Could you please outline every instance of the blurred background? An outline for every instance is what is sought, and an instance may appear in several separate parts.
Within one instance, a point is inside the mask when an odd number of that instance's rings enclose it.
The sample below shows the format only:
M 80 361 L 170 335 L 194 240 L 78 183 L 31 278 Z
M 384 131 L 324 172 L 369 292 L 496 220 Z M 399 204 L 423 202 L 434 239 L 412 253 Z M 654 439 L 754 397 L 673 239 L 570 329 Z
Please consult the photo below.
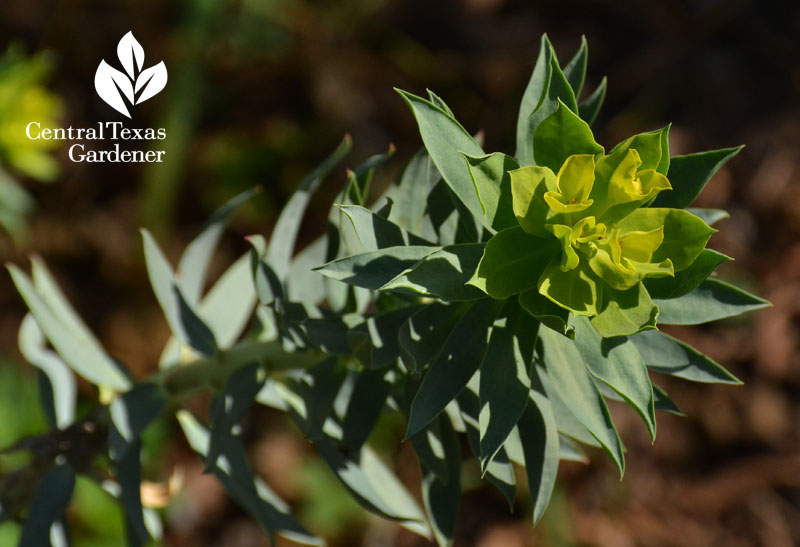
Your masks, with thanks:
M 540 546 L 790 546 L 800 544 L 800 145 L 800 3 L 727 0 L 632 2 L 611 1 L 413 0 L 204 0 L 158 1 L 4 0 L 0 7 L 0 257 L 23 266 L 32 252 L 43 256 L 73 303 L 112 355 L 128 364 L 139 378 L 153 370 L 169 332 L 146 279 L 138 226 L 151 228 L 173 261 L 213 209 L 242 190 L 258 184 L 265 190 L 236 217 L 213 267 L 218 273 L 247 248 L 243 235 L 268 232 L 295 184 L 349 132 L 355 144 L 345 166 L 352 166 L 395 143 L 397 152 L 374 186 L 385 186 L 421 144 L 415 122 L 392 86 L 420 94 L 428 86 L 445 99 L 468 131 L 485 130 L 487 151 L 512 151 L 518 104 L 535 61 L 541 33 L 548 32 L 563 63 L 575 52 L 584 33 L 589 43 L 588 91 L 608 75 L 608 97 L 595 127 L 598 140 L 608 149 L 624 137 L 671 123 L 672 154 L 747 144 L 745 150 L 714 177 L 696 205 L 730 210 L 709 246 L 736 258 L 719 272 L 773 302 L 775 307 L 715 326 L 668 330 L 718 360 L 746 383 L 744 387 L 714 386 L 659 379 L 688 417 L 661 414 L 655 446 L 636 415 L 619 405 L 611 408 L 628 452 L 628 469 L 622 482 L 605 456 L 592 452 L 592 464 L 562 463 L 559 485 L 543 523 L 533 530 L 526 493 L 521 491 L 514 515 L 497 492 L 469 481 L 462 503 L 456 545 L 490 547 Z M 302 522 L 335 545 L 416 546 L 428 543 L 358 509 L 285 417 L 261 409 L 246 420 L 254 466 L 295 507 Z M 53 127 L 86 127 L 123 119 L 95 95 L 93 81 L 99 60 L 116 61 L 116 43 L 130 29 L 146 50 L 145 67 L 164 59 L 170 75 L 166 90 L 137 108 L 129 127 L 166 127 L 167 162 L 160 164 L 72 163 L 65 146 L 24 139 L 24 125 L 33 118 Z M 178 470 L 185 487 L 163 512 L 167 526 L 165 546 L 268 546 L 268 539 L 203 470 L 171 422 L 150 429 L 146 470 L 153 505 L 164 504 L 163 484 Z M 16 332 L 26 309 L 6 275 L 0 280 L 0 448 L 46 427 L 37 404 L 36 376 L 16 351 Z M 88 481 L 79 483 L 70 513 L 77 546 L 122 544 L 120 512 Z M 376 440 L 408 484 L 418 483 L 415 457 L 401 441 L 404 425 L 388 419 Z M 330 201 L 344 181 L 344 165 L 316 195 L 300 238 L 306 243 L 322 232 Z M 0 524 L 0 545 L 13 545 L 16 529 Z

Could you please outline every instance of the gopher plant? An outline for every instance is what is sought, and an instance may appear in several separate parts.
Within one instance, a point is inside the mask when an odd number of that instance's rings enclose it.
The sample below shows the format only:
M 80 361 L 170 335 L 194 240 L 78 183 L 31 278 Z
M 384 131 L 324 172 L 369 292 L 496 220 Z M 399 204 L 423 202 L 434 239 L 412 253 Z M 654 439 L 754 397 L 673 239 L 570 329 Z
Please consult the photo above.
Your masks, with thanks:
M 239 423 L 249 407 L 261 403 L 288 414 L 348 491 L 365 508 L 446 546 L 452 543 L 461 491 L 462 436 L 488 482 L 497 487 L 513 506 L 516 495 L 514 463 L 525 469 L 535 524 L 546 510 L 561 459 L 587 461 L 580 445 L 602 447 L 623 474 L 625 452 L 605 400 L 625 401 L 638 414 L 655 440 L 657 410 L 681 413 L 666 393 L 650 380 L 662 373 L 697 382 L 739 383 L 737 379 L 705 355 L 660 331 L 658 326 L 706 323 L 765 306 L 767 302 L 709 276 L 729 257 L 705 247 L 724 211 L 688 208 L 714 173 L 741 148 L 669 157 L 668 127 L 632 136 L 606 151 L 590 130 L 605 96 L 605 81 L 579 104 L 587 63 L 586 43 L 562 70 L 548 38 L 543 37 L 538 59 L 520 105 L 515 154 L 487 153 L 435 93 L 424 98 L 398 90 L 416 117 L 424 146 L 372 208 L 364 205 L 374 171 L 393 153 L 392 149 L 347 172 L 347 181 L 330 213 L 328 233 L 296 255 L 295 238 L 309 197 L 350 148 L 349 137 L 300 185 L 279 218 L 270 238 L 250 236 L 251 248 L 203 294 L 207 267 L 229 216 L 249 194 L 240 195 L 216 212 L 173 269 L 148 231 L 143 231 L 145 259 L 153 289 L 173 334 L 162 355 L 159 371 L 146 378 L 133 379 L 123 364 L 108 355 L 69 305 L 41 260 L 35 257 L 31 276 L 9 265 L 13 280 L 30 310 L 20 329 L 20 350 L 41 371 L 42 401 L 54 430 L 47 435 L 23 440 L 10 449 L 32 451 L 31 464 L 2 478 L 0 518 L 23 519 L 23 545 L 66 542 L 65 511 L 78 473 L 97 481 L 123 506 L 130 544 L 139 545 L 160 534 L 159 516 L 140 502 L 142 433 L 152 421 L 175 415 L 189 443 L 236 501 L 267 531 L 310 545 L 323 544 L 292 517 L 289 507 L 250 469 Z M 421 468 L 421 505 L 367 442 L 382 413 L 401 413 Z M 75 373 L 97 386 L 97 408 L 77 422 L 75 416 Z M 209 420 L 200 420 L 182 406 L 188 396 L 210 391 Z

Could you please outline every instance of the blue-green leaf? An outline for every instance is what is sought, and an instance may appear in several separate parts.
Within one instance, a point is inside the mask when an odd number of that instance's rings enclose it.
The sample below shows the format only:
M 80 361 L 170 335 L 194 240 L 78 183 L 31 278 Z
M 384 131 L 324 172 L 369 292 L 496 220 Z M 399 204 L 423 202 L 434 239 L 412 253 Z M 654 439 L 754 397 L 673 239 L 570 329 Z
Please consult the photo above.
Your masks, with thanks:
M 659 193 L 654 205 L 658 207 L 681 208 L 688 207 L 697 197 L 711 178 L 721 167 L 742 150 L 743 146 L 672 157 L 667 176 L 672 186 L 672 191 Z
M 525 460 L 525 465 L 531 497 L 533 501 L 533 519 L 534 525 L 540 520 L 549 502 L 555 483 L 560 457 L 560 442 L 556 424 L 550 403 L 538 378 L 532 379 L 533 387 L 530 391 L 530 399 L 520 418 L 518 426 L 519 434 Z
M 32 499 L 22 530 L 19 545 L 26 547 L 45 547 L 50 545 L 51 528 L 62 516 L 71 498 L 75 483 L 75 474 L 68 464 L 53 466 L 42 479 Z
M 266 252 L 266 261 L 273 268 L 279 279 L 285 280 L 293 253 L 296 239 L 308 202 L 325 177 L 341 160 L 349 151 L 352 145 L 351 135 L 345 135 L 338 148 L 300 182 L 295 192 L 282 210 L 273 230 L 268 248 Z
M 38 368 L 46 377 L 52 396 L 50 401 L 43 401 L 43 407 L 52 409 L 51 426 L 62 430 L 74 422 L 77 397 L 77 388 L 75 376 L 66 363 L 54 352 L 48 349 L 46 338 L 31 314 L 26 314 L 20 326 L 18 338 L 20 352 L 26 360 Z M 39 395 L 45 397 L 45 392 Z
M 727 211 L 719 209 L 699 208 L 687 208 L 686 211 L 702 219 L 707 225 L 711 226 L 723 219 L 731 218 Z
M 250 408 L 265 382 L 266 374 L 263 367 L 258 362 L 245 366 L 233 372 L 228 378 L 222 390 L 215 394 L 210 406 L 210 439 L 206 456 L 206 470 L 211 471 L 217 464 L 217 459 L 224 452 L 229 436 L 238 437 L 240 428 L 239 422 L 246 411 Z
M 602 397 L 590 376 L 583 359 L 573 342 L 549 329 L 540 329 L 539 335 L 544 347 L 544 359 L 547 372 L 553 387 L 563 401 L 569 401 L 569 409 L 586 429 L 597 439 L 616 464 L 621 475 L 624 471 L 624 450 L 608 409 Z
M 700 324 L 725 318 L 739 315 L 746 312 L 770 306 L 769 302 L 729 284 L 717 280 L 707 279 L 693 290 L 678 298 L 664 300 L 660 299 L 653 300 L 660 309 L 659 323 L 665 324 L 686 325 Z
M 440 547 L 451 546 L 453 542 L 461 495 L 460 480 L 461 454 L 458 439 L 448 419 L 439 419 L 439 437 L 444 460 L 448 471 L 447 478 L 443 480 L 440 476 L 433 472 L 423 468 L 422 492 L 424 505 L 430 521 L 434 537 Z
M 183 295 L 175 279 L 171 268 L 152 236 L 147 230 L 142 229 L 145 259 L 151 284 L 157 299 L 165 315 L 167 321 L 174 335 L 186 344 L 207 356 L 213 356 L 217 350 L 217 345 L 213 333 L 206 324 L 202 321 Z
M 529 124 L 530 117 L 540 106 L 545 97 L 550 82 L 551 74 L 550 62 L 553 55 L 552 46 L 546 34 L 543 33 L 538 57 L 531 76 L 524 92 L 518 112 L 515 156 L 522 165 L 533 165 L 533 145 L 532 140 L 533 132 Z
M 145 516 L 141 498 L 142 479 L 141 460 L 141 440 L 137 437 L 130 445 L 122 457 L 117 460 L 116 471 L 115 475 L 120 487 L 118 498 L 124 511 L 128 532 L 138 544 L 143 545 L 151 539 L 145 520 Z
M 359 254 L 335 260 L 313 269 L 326 277 L 368 289 L 378 289 L 427 256 L 440 249 L 440 247 L 418 246 L 397 246 Z
M 412 158 L 403 171 L 401 175 L 386 192 L 385 196 L 393 201 L 393 206 L 388 219 L 402 228 L 427 238 L 435 237 L 430 226 L 430 220 L 425 213 L 426 203 L 420 196 L 427 196 L 441 177 L 426 150 L 422 147 Z
M 594 124 L 605 99 L 607 88 L 607 78 L 603 77 L 597 88 L 584 101 L 579 104 L 579 114 L 581 118 L 587 122 L 590 126 Z
M 525 358 L 516 336 L 520 313 L 524 313 L 513 299 L 509 299 L 492 327 L 488 347 L 480 367 L 480 386 L 479 390 L 480 404 L 479 424 L 480 434 L 480 463 L 484 472 L 489 462 L 502 446 L 517 423 L 528 403 L 531 381 L 529 376 L 530 358 Z
M 387 365 L 396 360 L 399 355 L 398 331 L 411 315 L 420 310 L 420 306 L 407 306 L 368 317 L 363 323 L 353 327 L 347 334 L 347 341 L 354 355 L 366 366 L 370 368 L 379 368 Z
M 291 382 L 292 389 L 298 397 L 294 397 L 288 400 L 291 412 L 306 437 L 312 441 L 316 441 L 324 437 L 323 431 L 329 418 L 334 415 L 334 404 L 347 375 L 347 368 L 335 357 L 331 357 L 302 373 L 298 378 Z
M 206 222 L 200 232 L 186 248 L 180 260 L 177 270 L 177 276 L 180 280 L 180 286 L 187 301 L 194 305 L 198 303 L 201 297 L 208 267 L 214 252 L 229 220 L 235 210 L 257 192 L 256 188 L 239 194 L 217 209 Z
M 455 301 L 474 300 L 484 296 L 483 292 L 472 286 L 466 285 L 474 273 L 483 254 L 485 243 L 468 243 L 464 244 L 449 245 L 428 255 L 411 267 L 404 271 L 380 288 L 382 290 L 398 290 L 424 296 L 439 298 L 450 302 Z
M 638 334 L 630 338 L 637 348 L 648 368 L 653 371 L 697 382 L 714 383 L 741 384 L 742 382 L 714 361 L 688 345 L 664 333 L 656 331 L 646 331 Z
M 653 384 L 654 395 L 655 399 L 655 410 L 670 413 L 679 416 L 685 416 L 685 412 L 684 414 L 677 405 L 664 390 L 655 384 Z
M 258 477 L 254 475 L 247 462 L 245 451 L 239 439 L 229 437 L 224 449 L 212 471 L 235 500 L 256 519 L 260 526 L 271 535 L 276 534 L 304 545 L 323 546 L 324 542 L 311 534 L 291 516 L 289 506 L 282 500 Z M 177 414 L 178 420 L 193 450 L 203 456 L 207 453 L 210 434 L 188 411 L 180 410 Z
M 131 383 L 118 365 L 99 345 L 92 342 L 92 338 L 81 334 L 82 329 L 73 324 L 65 323 L 64 308 L 53 308 L 51 304 L 52 300 L 46 300 L 36 289 L 31 281 L 20 269 L 13 265 L 8 265 L 12 280 L 25 301 L 41 330 L 64 361 L 78 374 L 95 384 L 105 386 L 118 391 L 125 391 Z
M 517 225 L 512 204 L 511 187 L 510 178 L 508 172 L 520 167 L 515 159 L 502 153 L 497 152 L 477 157 L 464 154 L 470 174 L 480 201 L 486 220 L 491 223 L 492 228 L 497 231 Z
M 477 300 L 460 319 L 449 335 L 446 342 L 425 376 L 412 404 L 406 438 L 416 433 L 433 420 L 465 386 L 479 366 L 486 352 L 488 340 L 485 335 L 504 303 L 490 299 Z
M 563 69 L 564 74 L 572 89 L 576 98 L 580 95 L 584 82 L 587 70 L 588 52 L 588 45 L 585 36 L 581 36 L 581 44 L 578 50 L 572 58 Z
M 392 386 L 393 372 L 384 370 L 365 369 L 359 372 L 350 395 L 345 415 L 342 421 L 342 443 L 353 451 L 359 450 L 367 440 L 381 415 L 388 395 Z
M 576 417 L 570 408 L 569 404 L 562 400 L 555 388 L 552 381 L 544 368 L 537 366 L 537 370 L 538 376 L 544 388 L 551 405 L 554 418 L 559 432 L 566 438 L 572 439 L 586 445 L 600 448 L 601 444 Z
M 220 347 L 224 349 L 229 347 L 239 338 L 246 326 L 251 316 L 257 299 L 253 285 L 249 253 L 246 253 L 230 266 L 215 283 L 200 302 L 197 309 L 199 314 L 209 327 Z
M 398 337 L 400 356 L 407 370 L 412 373 L 419 372 L 439 354 L 450 332 L 466 309 L 464 304 L 451 306 L 438 303 L 433 303 L 424 307 L 409 318 L 405 324 L 399 329 Z
M 428 527 L 424 524 L 425 518 L 418 505 L 394 474 L 389 471 L 376 454 L 366 445 L 353 457 L 349 457 L 338 450 L 330 440 L 322 438 L 314 443 L 317 450 L 337 477 L 356 500 L 365 508 L 390 520 L 400 521 L 404 526 L 411 527 L 419 534 L 429 536 Z
M 109 430 L 109 452 L 112 459 L 118 462 L 124 458 L 127 452 L 138 440 L 145 428 L 162 413 L 167 403 L 167 394 L 162 387 L 151 382 L 143 382 L 137 384 L 130 390 L 114 399 L 109 408 L 111 423 Z
M 342 215 L 339 228 L 341 236 L 350 255 L 374 251 L 390 247 L 414 245 L 434 245 L 421 238 L 410 233 L 372 211 L 363 207 L 355 205 L 339 205 L 338 208 Z
M 467 166 L 460 154 L 461 152 L 474 156 L 483 156 L 484 152 L 481 147 L 474 139 L 453 117 L 437 106 L 426 100 L 398 89 L 397 91 L 411 108 L 417 121 L 424 144 L 438 170 L 450 188 L 476 219 L 480 220 L 485 227 L 491 229 L 492 222 L 484 216 L 483 210 Z
M 457 405 L 466 433 L 472 454 L 480 463 L 480 435 L 479 426 L 480 400 L 478 395 L 480 383 L 480 371 L 476 371 L 465 388 L 457 396 Z M 501 449 L 497 452 L 492 460 L 488 463 L 483 477 L 499 489 L 506 499 L 511 510 L 513 509 L 516 493 L 516 484 L 514 470 L 509 460 L 511 456 L 510 449 L 512 434 Z M 520 457 L 516 462 L 524 465 L 524 460 Z
M 602 338 L 585 318 L 576 318 L 575 323 L 576 334 L 575 344 L 591 374 L 619 394 L 643 419 L 653 440 L 655 440 L 656 427 L 653 391 L 645 363 L 633 343 L 623 338 Z

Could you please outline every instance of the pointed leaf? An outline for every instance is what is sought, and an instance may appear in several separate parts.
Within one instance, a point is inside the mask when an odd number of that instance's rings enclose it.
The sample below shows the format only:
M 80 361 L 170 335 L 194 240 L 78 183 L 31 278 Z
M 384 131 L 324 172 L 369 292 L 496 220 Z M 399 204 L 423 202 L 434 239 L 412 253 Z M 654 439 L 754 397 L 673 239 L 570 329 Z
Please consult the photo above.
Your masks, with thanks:
M 210 439 L 206 456 L 206 470 L 211 471 L 217 464 L 217 460 L 224 451 L 230 437 L 238 437 L 240 430 L 239 422 L 244 414 L 250 407 L 263 386 L 266 379 L 266 373 L 261 365 L 254 363 L 238 369 L 229 376 L 222 390 L 217 393 L 212 400 L 210 408 Z
M 616 464 L 621 476 L 624 471 L 624 453 L 621 440 L 618 435 L 605 402 L 591 379 L 581 355 L 573 342 L 548 329 L 541 329 L 539 334 L 544 346 L 544 361 L 553 387 L 563 401 L 569 401 L 569 409 L 600 443 Z
M 199 302 L 205 283 L 207 271 L 214 252 L 225 229 L 235 211 L 246 201 L 256 193 L 256 188 L 239 194 L 217 209 L 204 224 L 199 233 L 186 248 L 180 260 L 176 274 L 179 280 L 182 291 L 187 300 L 193 305 Z
M 75 324 L 70 326 L 61 321 L 64 316 L 50 306 L 36 290 L 28 277 L 17 267 L 9 264 L 8 267 L 13 281 L 42 331 L 58 353 L 75 372 L 95 384 L 106 386 L 117 391 L 125 391 L 131 383 L 117 364 L 100 348 L 91 343 L 87 339 L 76 334 Z
M 129 535 L 133 535 L 140 544 L 144 544 L 150 541 L 151 537 L 145 519 L 145 515 L 141 498 L 142 480 L 141 457 L 141 440 L 137 437 L 131 444 L 129 448 L 117 462 L 115 475 L 119 485 L 119 493 L 118 498 L 123 508 Z
M 489 299 L 476 301 L 460 319 L 449 335 L 445 344 L 425 376 L 412 404 L 406 437 L 413 435 L 434 419 L 464 387 L 480 365 L 486 351 L 488 341 L 485 334 L 499 312 L 503 302 Z
M 539 293 L 537 288 L 533 288 L 520 294 L 519 299 L 519 304 L 526 312 L 546 326 L 559 333 L 570 338 L 575 338 L 574 328 L 570 323 L 570 312 L 567 310 L 555 304 L 550 300 Z
M 240 440 L 231 437 L 224 447 L 224 451 L 218 459 L 213 473 L 236 501 L 255 518 L 261 527 L 271 535 L 276 534 L 304 545 L 323 546 L 324 542 L 311 534 L 291 516 L 289 506 L 282 500 L 259 478 L 255 476 L 248 465 L 244 448 Z M 188 411 L 180 410 L 177 414 L 178 420 L 193 450 L 202 455 L 207 452 L 210 434 Z
M 358 254 L 390 247 L 414 245 L 434 245 L 419 237 L 409 233 L 401 228 L 370 210 L 360 206 L 350 205 L 339 205 L 339 209 L 342 213 L 342 220 L 339 227 L 340 233 L 347 249 L 350 254 Z
M 75 473 L 68 464 L 53 466 L 42 479 L 32 499 L 22 530 L 19 545 L 24 546 L 43 547 L 51 545 L 50 539 L 51 528 L 62 516 L 72 496 L 75 483 Z
M 145 428 L 162 413 L 167 403 L 167 394 L 162 387 L 150 382 L 145 382 L 137 384 L 130 390 L 114 399 L 109 408 L 111 423 L 109 430 L 109 454 L 114 461 L 119 462 L 125 458 L 129 449 L 136 444 Z
M 207 356 L 213 356 L 217 350 L 217 345 L 213 334 L 209 328 L 199 317 L 186 300 L 176 282 L 171 267 L 150 233 L 146 230 L 142 229 L 145 259 L 151 284 L 157 299 L 164 313 L 166 319 L 174 335 L 186 344 Z
M 687 208 L 686 211 L 698 217 L 710 226 L 712 226 L 721 220 L 731 218 L 727 211 L 719 209 L 697 208 Z
M 352 451 L 357 451 L 364 445 L 381 416 L 387 397 L 392 386 L 392 371 L 365 369 L 359 372 L 349 399 L 346 412 L 342 424 L 343 437 L 341 442 Z
M 198 314 L 205 322 L 214 335 L 218 345 L 224 349 L 233 345 L 245 329 L 252 314 L 257 298 L 252 280 L 251 263 L 249 253 L 245 253 L 227 269 L 211 288 L 199 304 L 197 308 Z
M 533 113 L 528 120 L 528 135 L 527 140 L 533 153 L 530 157 L 530 164 L 538 165 L 539 161 L 534 161 L 536 157 L 535 144 L 535 135 L 543 121 L 553 115 L 560 104 L 564 104 L 573 112 L 578 112 L 574 93 L 558 65 L 554 54 L 550 60 L 550 73 L 547 91 L 540 105 Z M 518 158 L 522 166 L 529 165 L 522 158 Z
M 401 246 L 387 248 L 355 255 L 335 260 L 313 269 L 329 278 L 338 280 L 348 284 L 371 289 L 378 289 L 430 254 L 440 249 L 440 247 L 420 246 Z
M 284 206 L 272 232 L 266 255 L 266 262 L 273 268 L 279 279 L 285 281 L 293 253 L 296 239 L 308 202 L 325 177 L 347 154 L 352 146 L 352 138 L 346 134 L 338 147 L 318 166 L 301 181 L 288 203 Z
M 763 308 L 771 305 L 769 302 L 729 284 L 713 279 L 706 279 L 698 287 L 681 297 L 667 300 L 654 300 L 660 309 L 659 322 L 664 324 L 685 325 L 695 325 L 739 315 L 746 312 Z
M 19 349 L 24 358 L 39 369 L 45 375 L 52 394 L 50 401 L 43 401 L 43 407 L 52 409 L 51 426 L 63 430 L 74 422 L 77 397 L 77 386 L 74 374 L 63 360 L 54 352 L 48 349 L 45 337 L 32 315 L 27 313 L 20 326 L 18 337 Z M 44 398 L 47 394 L 41 392 L 40 396 Z
M 402 228 L 429 238 L 426 226 L 425 203 L 419 196 L 428 195 L 435 184 L 439 181 L 441 177 L 426 150 L 422 147 L 412 158 L 403 171 L 401 175 L 386 192 L 386 197 L 391 199 L 394 204 L 388 219 Z
M 417 531 L 426 536 L 427 527 L 421 524 L 426 518 L 414 500 L 394 474 L 381 462 L 379 457 L 367 446 L 363 447 L 356 457 L 350 458 L 335 448 L 329 439 L 320 439 L 314 443 L 317 450 L 345 487 L 358 502 L 368 510 L 391 520 L 399 521 L 405 524 L 417 523 Z
M 521 165 L 533 165 L 533 156 L 532 131 L 529 124 L 530 117 L 540 106 L 545 98 L 547 90 L 550 84 L 552 47 L 546 34 L 542 34 L 539 54 L 531 76 L 524 92 L 518 114 L 516 138 L 516 147 L 515 156 Z
M 461 156 L 461 152 L 474 156 L 481 156 L 485 153 L 473 138 L 454 118 L 432 103 L 402 90 L 396 89 L 412 110 L 417 121 L 424 144 L 438 170 L 450 188 L 475 218 L 480 220 L 484 226 L 491 229 L 493 223 L 485 216 L 466 163 Z
M 478 393 L 480 384 L 480 371 L 476 371 L 465 388 L 457 396 L 457 406 L 464 425 L 472 454 L 480 463 L 480 437 L 479 424 L 480 402 Z M 483 477 L 499 489 L 509 503 L 509 508 L 513 510 L 516 493 L 516 484 L 514 470 L 509 460 L 512 457 L 509 448 L 511 438 L 515 436 L 516 430 L 506 442 L 503 448 L 499 450 L 488 464 L 484 473 Z M 525 463 L 521 457 L 513 461 L 523 464 Z
M 485 245 L 481 243 L 449 245 L 428 255 L 410 268 L 404 271 L 380 288 L 380 290 L 401 290 L 424 296 L 439 298 L 448 302 L 478 299 L 484 296 L 482 292 L 474 287 L 466 285 L 474 273 L 483 254 Z
M 327 421 L 334 413 L 334 404 L 347 375 L 347 370 L 337 358 L 331 357 L 306 371 L 296 380 L 291 383 L 292 389 L 298 397 L 287 401 L 292 407 L 292 414 L 306 437 L 313 442 L 324 437 L 323 431 Z M 302 407 L 294 406 L 301 403 Z
M 530 400 L 520 418 L 518 426 L 519 434 L 525 460 L 525 465 L 531 497 L 533 501 L 533 523 L 536 524 L 542 517 L 551 497 L 555 483 L 560 457 L 560 442 L 555 420 L 550 403 L 538 378 L 533 380 L 534 388 L 530 390 Z
M 579 106 L 579 116 L 591 126 L 596 120 L 605 98 L 607 90 L 607 78 L 603 77 L 600 83 L 590 96 L 585 99 Z
M 578 50 L 573 57 L 563 69 L 564 74 L 572 89 L 576 98 L 579 96 L 583 87 L 587 69 L 588 51 L 588 45 L 585 36 L 581 36 L 581 44 Z
M 655 206 L 659 207 L 682 208 L 688 207 L 697 197 L 711 178 L 721 167 L 742 150 L 743 146 L 697 153 L 682 156 L 676 156 L 672 158 L 667 176 L 673 188 L 672 192 L 661 192 L 655 202 Z
M 516 225 L 512 203 L 510 178 L 508 172 L 519 168 L 519 165 L 515 159 L 502 153 L 494 153 L 477 157 L 464 154 L 473 183 L 481 204 L 485 217 L 493 229 L 502 230 Z
M 576 318 L 575 325 L 576 333 L 575 344 L 591 374 L 616 392 L 641 416 L 647 427 L 652 440 L 655 440 L 656 428 L 653 389 L 647 372 L 647 368 L 635 345 L 627 339 L 603 339 L 585 318 Z
M 664 333 L 656 331 L 646 331 L 638 334 L 630 338 L 638 350 L 647 366 L 650 370 L 696 382 L 738 384 L 742 382 L 714 361 L 688 345 Z
M 450 306 L 438 303 L 432 303 L 418 311 L 408 319 L 398 332 L 398 338 L 400 355 L 404 365 L 412 373 L 419 372 L 438 355 L 445 343 L 450 332 L 466 309 L 465 305 L 458 305 Z
M 655 399 L 655 410 L 669 413 L 683 417 L 685 415 L 664 390 L 653 383 L 653 387 Z
M 351 328 L 347 335 L 347 341 L 353 353 L 367 368 L 381 368 L 395 361 L 399 356 L 400 349 L 397 335 L 399 330 L 414 313 L 420 310 L 420 306 L 407 306 L 369 317 L 362 323 Z
M 705 248 L 689 267 L 676 273 L 673 277 L 649 278 L 644 281 L 645 287 L 652 298 L 661 299 L 677 298 L 686 294 L 695 288 L 710 275 L 720 263 L 733 259 L 719 252 Z
M 423 468 L 423 479 L 422 486 L 423 502 L 431 524 L 434 537 L 440 547 L 449 546 L 453 544 L 459 505 L 461 497 L 460 478 L 461 458 L 460 443 L 448 419 L 440 419 L 440 435 L 443 454 L 448 470 L 448 476 L 446 481 L 441 479 L 437 474 Z
M 576 417 L 571 409 L 571 405 L 567 404 L 559 395 L 554 386 L 552 381 L 543 366 L 537 365 L 536 372 L 545 390 L 547 397 L 550 402 L 553 414 L 558 429 L 562 437 L 572 439 L 586 445 L 600 448 L 602 445 Z
M 531 382 L 528 372 L 531 360 L 524 357 L 516 335 L 519 322 L 518 314 L 523 313 L 514 300 L 509 299 L 493 326 L 485 356 L 480 365 L 480 412 L 479 417 L 480 439 L 480 462 L 483 470 L 501 447 L 519 420 L 528 402 Z

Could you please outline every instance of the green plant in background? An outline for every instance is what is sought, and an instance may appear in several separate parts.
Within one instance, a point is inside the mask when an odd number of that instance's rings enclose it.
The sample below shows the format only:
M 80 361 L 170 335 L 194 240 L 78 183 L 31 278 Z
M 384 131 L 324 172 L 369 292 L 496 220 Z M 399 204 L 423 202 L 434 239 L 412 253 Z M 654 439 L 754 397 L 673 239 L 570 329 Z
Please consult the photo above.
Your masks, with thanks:
M 0 58 L 0 158 L 0 225 L 16 239 L 23 235 L 25 227 L 24 218 L 33 207 L 33 199 L 14 179 L 9 170 L 46 183 L 55 179 L 59 171 L 59 164 L 49 153 L 58 146 L 58 141 L 24 138 L 26 125 L 33 120 L 47 126 L 54 126 L 62 110 L 62 103 L 59 97 L 44 87 L 43 82 L 51 71 L 52 61 L 45 52 L 27 58 L 18 47 L 12 46 Z
M 699 324 L 766 306 L 767 302 L 709 276 L 728 257 L 704 247 L 724 211 L 686 209 L 713 175 L 739 148 L 669 158 L 667 128 L 630 137 L 606 153 L 589 130 L 605 95 L 605 83 L 578 104 L 587 64 L 585 42 L 563 70 L 545 36 L 539 57 L 521 104 L 515 155 L 487 154 L 432 91 L 426 99 L 400 91 L 416 117 L 425 146 L 372 208 L 364 206 L 374 171 L 393 153 L 393 147 L 352 170 L 329 216 L 327 233 L 296 255 L 294 249 L 299 224 L 311 195 L 350 148 L 349 136 L 299 187 L 280 215 L 270 240 L 251 235 L 252 249 L 236 261 L 204 295 L 206 271 L 227 220 L 249 192 L 221 207 L 186 249 L 175 272 L 148 231 L 143 231 L 145 259 L 154 292 L 174 336 L 163 352 L 159 371 L 144 379 L 132 379 L 125 366 L 108 355 L 67 302 L 42 261 L 34 258 L 31 276 L 10 265 L 11 276 L 30 310 L 20 329 L 20 350 L 42 373 L 42 402 L 54 431 L 11 447 L 31 452 L 40 481 L 30 481 L 31 491 L 11 498 L 0 488 L 0 519 L 23 519 L 21 543 L 28 546 L 60 537 L 76 473 L 101 484 L 123 506 L 130 544 L 141 544 L 160 534 L 158 514 L 141 506 L 141 434 L 154 421 L 175 414 L 191 446 L 232 496 L 268 531 L 311 546 L 323 543 L 292 517 L 289 508 L 249 466 L 238 422 L 253 404 L 263 404 L 287 413 L 354 499 L 369 510 L 444 545 L 452 543 L 461 491 L 460 433 L 465 437 L 486 481 L 498 487 L 513 507 L 516 495 L 514 463 L 526 469 L 535 522 L 541 518 L 552 492 L 560 459 L 587 461 L 580 444 L 603 447 L 623 473 L 625 453 L 605 400 L 624 401 L 638 413 L 655 439 L 655 410 L 681 413 L 666 393 L 650 381 L 649 371 L 701 382 L 739 383 L 726 369 L 690 347 L 656 329 L 659 324 Z M 382 413 L 402 414 L 422 471 L 422 508 L 368 442 Z M 97 385 L 98 406 L 86 419 L 75 422 L 74 373 Z M 188 396 L 212 392 L 207 424 L 181 406 Z

